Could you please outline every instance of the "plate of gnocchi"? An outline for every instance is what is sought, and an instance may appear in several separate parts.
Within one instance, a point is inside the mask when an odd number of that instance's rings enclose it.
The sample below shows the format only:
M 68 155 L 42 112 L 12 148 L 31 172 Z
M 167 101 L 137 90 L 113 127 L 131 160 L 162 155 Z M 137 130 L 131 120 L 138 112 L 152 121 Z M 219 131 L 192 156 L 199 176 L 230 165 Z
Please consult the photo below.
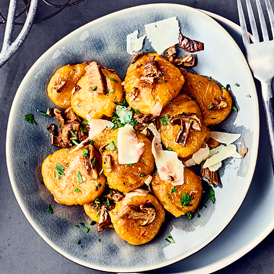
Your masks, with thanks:
M 89 23 L 71 33 L 58 42 L 39 58 L 25 77 L 18 90 L 13 103 L 8 124 L 7 141 L 7 163 L 12 186 L 20 207 L 33 227 L 45 241 L 61 254 L 77 263 L 87 267 L 110 272 L 144 271 L 159 268 L 179 261 L 203 248 L 222 232 L 241 206 L 251 182 L 257 160 L 259 133 L 259 118 L 258 101 L 253 79 L 245 59 L 237 45 L 225 30 L 214 20 L 197 10 L 183 5 L 167 4 L 153 4 L 123 10 L 106 16 Z

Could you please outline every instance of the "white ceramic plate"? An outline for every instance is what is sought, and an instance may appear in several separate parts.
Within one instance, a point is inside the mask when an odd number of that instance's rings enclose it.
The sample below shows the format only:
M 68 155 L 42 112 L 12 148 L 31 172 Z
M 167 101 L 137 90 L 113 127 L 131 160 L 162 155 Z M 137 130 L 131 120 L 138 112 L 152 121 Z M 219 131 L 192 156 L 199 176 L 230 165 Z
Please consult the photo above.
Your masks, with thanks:
M 163 4 L 136 7 L 118 12 L 94 21 L 78 29 L 54 45 L 33 65 L 21 84 L 14 100 L 9 121 L 7 139 L 7 160 L 10 177 L 15 195 L 24 213 L 37 232 L 55 249 L 68 258 L 82 265 L 101 270 L 117 272 L 134 271 L 142 271 L 162 267 L 178 261 L 196 252 L 213 240 L 229 223 L 239 208 L 248 190 L 253 174 L 256 162 L 258 147 L 259 115 L 257 97 L 252 77 L 243 55 L 237 45 L 224 29 L 208 16 L 194 9 L 181 5 Z M 46 126 L 51 123 L 51 119 L 40 115 L 36 110 L 44 110 L 54 106 L 45 93 L 46 86 L 50 77 L 57 68 L 65 64 L 96 60 L 104 66 L 115 69 L 118 75 L 123 79 L 131 57 L 126 52 L 126 35 L 137 29 L 144 34 L 144 24 L 167 18 L 176 16 L 180 23 L 182 33 L 188 37 L 204 42 L 205 50 L 198 53 L 198 64 L 194 71 L 202 75 L 211 76 L 224 85 L 230 84 L 232 88 L 232 95 L 239 112 L 231 113 L 224 126 L 227 131 L 242 134 L 250 151 L 243 160 L 233 159 L 226 161 L 224 169 L 220 171 L 222 186 L 215 188 L 216 204 L 207 203 L 207 208 L 200 211 L 201 218 L 193 218 L 190 222 L 186 217 L 176 218 L 168 218 L 157 237 L 145 246 L 131 246 L 119 239 L 113 230 L 109 229 L 98 235 L 95 225 L 88 234 L 82 229 L 75 228 L 75 223 L 90 222 L 83 212 L 82 207 L 68 207 L 55 203 L 46 188 L 40 184 L 41 178 L 41 164 L 46 157 L 55 150 L 50 144 Z M 24 115 L 34 113 L 37 126 L 24 122 Z M 169 243 L 164 239 L 171 234 L 175 241 L 174 245 Z M 46 209 L 49 202 L 52 206 L 55 214 L 49 214 Z M 76 244 L 81 238 L 82 247 Z M 144 49 L 150 49 L 147 42 Z M 236 87 L 234 83 L 239 83 L 241 87 Z

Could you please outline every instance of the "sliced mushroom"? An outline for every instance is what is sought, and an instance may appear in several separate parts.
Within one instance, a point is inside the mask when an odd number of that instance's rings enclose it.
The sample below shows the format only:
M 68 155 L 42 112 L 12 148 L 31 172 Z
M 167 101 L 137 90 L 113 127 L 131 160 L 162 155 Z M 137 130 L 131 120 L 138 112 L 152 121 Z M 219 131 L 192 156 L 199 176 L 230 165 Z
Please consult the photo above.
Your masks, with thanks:
M 176 55 L 176 48 L 174 44 L 173 46 L 169 47 L 165 52 L 165 56 L 168 61 L 172 63 L 173 63 Z
M 130 218 L 134 219 L 139 220 L 140 224 L 140 226 L 145 226 L 150 224 L 155 220 L 156 216 L 156 210 L 154 206 L 150 203 L 144 203 L 146 204 L 141 204 L 140 207 L 130 205 L 126 205 L 122 207 L 118 214 L 118 217 L 121 218 Z
M 94 179 L 98 178 L 98 172 L 96 166 L 92 164 L 92 160 L 93 161 L 95 156 L 94 155 L 93 147 L 89 146 L 88 151 L 88 155 L 83 157 L 84 159 L 84 164 L 88 174 L 90 175 L 92 179 Z
M 51 145 L 58 146 L 59 146 L 58 136 L 52 135 L 51 138 Z
M 194 113 L 187 114 L 183 113 L 183 114 L 176 115 L 170 119 L 170 123 L 180 125 L 180 129 L 177 136 L 175 141 L 184 147 L 186 146 L 187 137 L 188 137 L 190 130 L 191 129 L 195 131 L 202 131 L 202 127 L 201 122 L 198 116 Z
M 48 108 L 46 112 L 46 115 L 52 117 L 50 116 L 54 116 L 54 109 L 50 108 Z
M 48 125 L 46 129 L 50 132 L 48 133 L 50 133 L 55 136 L 58 134 L 57 130 L 57 126 L 54 124 L 50 124 L 49 127 Z
M 246 148 L 245 145 L 244 139 L 241 139 L 240 148 L 240 154 L 242 158 L 247 154 L 248 150 L 247 146 Z
M 112 164 L 111 155 L 107 154 L 109 155 L 107 155 L 104 157 L 105 171 L 106 172 L 108 173 L 111 172 L 112 168 Z
M 73 107 L 68 107 L 70 108 L 67 108 L 64 112 L 65 119 L 68 121 L 76 121 L 81 122 L 81 120 L 74 112 L 72 108 Z
M 181 67 L 180 70 L 185 79 L 187 79 L 188 73 L 188 71 L 184 68 Z
M 100 66 L 95 62 L 96 61 L 92 62 L 87 66 L 85 68 L 86 72 L 88 76 L 89 84 L 89 91 L 98 93 L 99 94 L 104 94 L 106 90 L 106 83 L 105 78 L 101 71 Z
M 59 93 L 63 90 L 62 89 L 66 83 L 67 82 L 67 78 L 66 80 L 63 80 L 57 83 L 53 88 L 54 91 L 58 93 Z
M 201 165 L 201 171 L 200 169 L 201 176 L 207 179 L 209 183 L 210 184 L 214 183 L 212 184 L 218 185 L 219 183 L 219 181 L 217 171 L 213 171 L 215 172 L 209 170 L 209 168 L 203 168 Z
M 215 98 L 213 98 L 213 103 L 212 101 L 208 107 L 208 109 L 213 110 L 219 110 L 224 108 L 228 106 L 227 101 L 226 103 L 226 99 L 221 96 L 220 100 L 218 100 Z
M 188 54 L 190 55 L 184 56 L 185 57 L 175 59 L 175 61 L 174 61 L 177 66 L 192 67 L 195 65 L 195 56 L 192 54 Z
M 155 61 L 155 56 L 151 56 L 149 57 L 148 57 L 145 64 L 143 73 L 145 73 L 140 77 L 140 81 L 147 84 L 153 84 L 155 79 L 158 79 L 161 74 L 161 71 L 159 70 L 157 61 Z
M 71 135 L 70 131 L 79 131 L 80 124 L 78 122 L 74 121 L 71 121 L 62 126 L 59 132 L 58 137 L 58 142 L 60 147 L 66 148 L 70 147 L 70 143 Z
M 104 229 L 108 228 L 111 224 L 111 219 L 108 211 L 106 205 L 102 205 L 101 210 L 98 226 L 98 232 L 102 232 Z
M 135 100 L 138 96 L 139 94 L 138 88 L 137 87 L 133 87 L 135 88 L 130 92 L 127 93 L 127 96 L 130 100 L 131 101 Z
M 135 113 L 134 112 L 133 118 L 139 123 L 147 123 L 151 122 L 155 120 L 155 117 L 151 114 Z
M 62 126 L 64 126 L 65 122 L 64 117 L 63 119 L 62 112 L 60 110 L 56 109 L 54 109 L 54 111 L 55 117 L 58 123 Z
M 201 42 L 194 40 L 192 40 L 184 36 L 180 33 L 179 36 L 179 42 L 178 46 L 182 48 L 184 50 L 189 52 L 193 52 L 200 51 L 204 49 L 204 44 Z
M 219 146 L 220 144 L 218 141 L 212 138 L 209 138 L 207 141 L 208 146 L 211 148 L 215 148 Z

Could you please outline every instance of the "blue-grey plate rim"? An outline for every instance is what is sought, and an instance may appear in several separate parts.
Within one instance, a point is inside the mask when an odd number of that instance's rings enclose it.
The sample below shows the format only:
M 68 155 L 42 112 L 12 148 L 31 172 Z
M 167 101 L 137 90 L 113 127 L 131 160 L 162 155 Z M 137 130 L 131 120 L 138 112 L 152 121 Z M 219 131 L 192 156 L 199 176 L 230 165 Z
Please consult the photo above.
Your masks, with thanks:
M 21 90 L 23 90 L 28 78 L 41 64 L 41 60 L 61 44 L 67 37 L 71 37 L 86 28 L 90 25 L 96 22 L 102 22 L 107 19 L 111 19 L 113 17 L 122 15 L 132 11 L 136 12 L 146 8 L 151 8 L 155 9 L 157 7 L 162 8 L 175 7 L 179 9 L 185 9 L 192 12 L 197 12 L 207 20 L 211 20 L 216 24 L 216 28 L 222 29 L 222 32 L 227 32 L 211 18 L 189 7 L 181 5 L 171 4 L 150 4 L 152 5 L 139 6 L 116 12 L 93 21 L 73 32 L 58 42 L 43 55 L 38 60 L 29 71 L 22 82 L 14 99 L 9 118 L 7 134 L 7 148 L 6 152 L 7 158 L 8 170 L 13 190 L 19 204 L 27 219 L 42 238 L 57 251 L 69 259 L 82 265 L 101 270 L 114 272 L 137 271 L 143 271 L 162 267 L 171 264 L 196 252 L 211 241 L 221 232 L 234 216 L 241 204 L 249 188 L 247 187 L 237 208 L 232 216 L 227 221 L 226 225 L 213 236 L 209 238 L 200 246 L 189 254 L 185 254 L 180 258 L 173 259 L 158 263 L 152 266 L 136 266 L 129 269 L 119 268 L 113 266 L 103 267 L 99 265 L 91 265 L 90 263 L 78 260 L 70 254 L 59 248 L 59 246 L 54 243 L 44 235 L 41 231 L 40 225 L 37 224 L 25 206 L 24 202 L 21 198 L 17 186 L 14 174 L 14 170 L 12 164 L 13 156 L 10 152 L 12 147 L 11 137 L 13 132 L 12 131 L 13 122 L 16 115 L 16 107 L 19 103 Z M 251 182 L 255 167 L 258 149 L 259 131 L 259 116 L 258 105 L 255 104 L 254 110 L 258 118 L 256 122 L 256 130 L 253 136 L 254 140 L 252 144 L 256 147 L 250 152 L 252 160 L 250 167 L 250 171 L 248 172 L 247 181 Z M 246 63 L 246 68 L 250 75 L 253 86 L 253 96 L 255 101 L 257 99 L 256 92 L 252 76 L 249 70 L 244 57 L 241 52 L 241 62 Z M 228 39 L 238 47 L 231 37 L 227 34 Z

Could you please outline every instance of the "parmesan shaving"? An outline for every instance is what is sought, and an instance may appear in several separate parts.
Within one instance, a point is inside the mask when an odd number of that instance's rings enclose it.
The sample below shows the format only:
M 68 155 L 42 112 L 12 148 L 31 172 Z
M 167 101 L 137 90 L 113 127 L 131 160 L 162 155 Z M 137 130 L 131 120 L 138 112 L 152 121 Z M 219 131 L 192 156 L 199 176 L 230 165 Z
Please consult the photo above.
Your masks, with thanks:
M 181 185 L 184 183 L 184 166 L 182 162 L 178 159 L 177 154 L 177 153 L 173 151 L 163 150 L 162 148 L 160 135 L 154 125 L 155 124 L 150 124 L 148 127 L 154 135 L 154 137 L 152 143 L 152 152 L 154 156 L 155 160 L 155 162 L 159 175 L 161 179 L 168 182 L 174 186 Z
M 197 152 L 193 154 L 192 158 L 196 164 L 200 164 L 200 163 L 208 158 L 209 154 L 209 148 L 207 144 L 205 148 L 200 148 Z
M 211 172 L 215 172 L 216 171 L 222 166 L 222 162 L 219 162 L 215 164 L 208 167 Z
M 90 129 L 89 132 L 89 137 L 87 137 L 91 140 L 99 134 L 106 128 L 108 127 L 109 129 L 113 124 L 113 123 L 109 121 L 101 119 L 93 119 L 88 115 L 86 115 L 86 118 L 89 124 Z
M 138 140 L 135 130 L 134 130 L 132 125 L 127 124 L 123 128 L 119 128 L 117 140 L 118 145 L 118 149 L 119 155 L 118 153 L 119 164 L 133 164 L 138 162 L 141 155 L 143 154 L 144 150 L 144 143 L 140 143 Z
M 136 53 L 142 49 L 144 40 L 146 36 L 147 35 L 144 35 L 138 38 L 138 30 L 136 30 L 128 35 L 127 36 L 127 52 L 132 55 Z
M 147 37 L 151 43 L 151 44 L 154 49 L 158 54 L 162 54 L 166 49 L 176 44 L 178 44 L 179 38 L 180 29 L 179 28 L 179 24 L 175 16 L 170 18 L 166 19 L 145 25 L 145 29 L 146 31 Z
M 210 133 L 210 137 L 215 140 L 221 143 L 228 144 L 230 144 L 236 141 L 241 135 L 242 134 L 235 134 L 223 132 L 217 132 L 211 131 Z

